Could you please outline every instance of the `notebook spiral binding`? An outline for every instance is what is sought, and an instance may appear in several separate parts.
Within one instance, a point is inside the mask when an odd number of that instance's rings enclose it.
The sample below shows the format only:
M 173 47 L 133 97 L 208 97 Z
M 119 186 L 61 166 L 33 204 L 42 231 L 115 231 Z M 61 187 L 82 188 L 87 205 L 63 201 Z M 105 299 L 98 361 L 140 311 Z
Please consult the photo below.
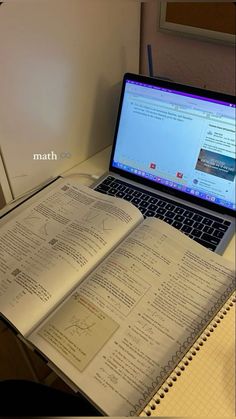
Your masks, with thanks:
M 154 410 L 158 409 L 158 406 L 167 394 L 177 380 L 188 366 L 206 342 L 211 336 L 214 331 L 224 318 L 229 310 L 233 307 L 236 302 L 236 293 L 234 293 L 228 300 L 226 304 L 221 308 L 217 314 L 204 331 L 179 363 L 167 380 L 163 384 L 147 406 L 143 412 L 147 416 L 151 416 Z M 159 412 L 155 412 L 155 415 Z

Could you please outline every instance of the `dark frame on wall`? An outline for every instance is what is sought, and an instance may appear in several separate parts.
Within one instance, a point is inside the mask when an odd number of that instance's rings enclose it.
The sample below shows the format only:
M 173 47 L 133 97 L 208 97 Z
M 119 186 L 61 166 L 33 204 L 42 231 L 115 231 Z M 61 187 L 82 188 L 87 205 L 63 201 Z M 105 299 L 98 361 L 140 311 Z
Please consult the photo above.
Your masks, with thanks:
M 160 11 L 159 30 L 162 30 L 166 32 L 180 34 L 208 41 L 218 42 L 230 45 L 235 45 L 236 21 L 236 2 L 184 2 L 160 1 Z

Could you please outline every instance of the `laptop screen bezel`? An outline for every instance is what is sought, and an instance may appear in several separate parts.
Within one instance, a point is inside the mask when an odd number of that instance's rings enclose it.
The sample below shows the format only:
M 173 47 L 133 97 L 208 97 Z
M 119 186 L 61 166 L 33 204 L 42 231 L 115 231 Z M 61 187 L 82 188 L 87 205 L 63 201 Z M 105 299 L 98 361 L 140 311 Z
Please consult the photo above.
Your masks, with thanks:
M 147 186 L 158 192 L 159 191 L 167 193 L 173 197 L 177 197 L 184 200 L 219 213 L 226 214 L 235 217 L 235 210 L 211 202 L 172 188 L 152 181 L 148 179 L 126 171 L 112 165 L 116 148 L 117 138 L 121 114 L 124 94 L 127 80 L 134 81 L 151 85 L 188 93 L 194 95 L 208 98 L 230 103 L 236 104 L 235 97 L 224 93 L 212 91 L 191 86 L 181 84 L 147 76 L 130 73 L 126 73 L 123 78 L 123 80 L 119 104 L 117 118 L 114 134 L 114 138 L 109 165 L 109 171 L 120 175 L 124 178 L 138 182 L 140 185 Z

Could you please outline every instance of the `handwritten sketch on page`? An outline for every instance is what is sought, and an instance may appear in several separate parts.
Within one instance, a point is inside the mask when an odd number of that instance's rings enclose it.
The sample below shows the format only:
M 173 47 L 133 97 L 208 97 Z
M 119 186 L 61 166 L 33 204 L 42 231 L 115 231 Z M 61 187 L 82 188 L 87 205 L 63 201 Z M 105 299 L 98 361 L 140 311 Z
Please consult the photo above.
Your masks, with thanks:
M 39 331 L 39 335 L 47 341 L 53 346 L 73 364 L 79 371 L 83 371 L 93 358 L 117 329 L 119 325 L 101 310 L 88 300 L 76 293 L 73 296 L 55 316 L 45 324 L 43 328 Z M 60 321 L 60 329 L 56 326 Z

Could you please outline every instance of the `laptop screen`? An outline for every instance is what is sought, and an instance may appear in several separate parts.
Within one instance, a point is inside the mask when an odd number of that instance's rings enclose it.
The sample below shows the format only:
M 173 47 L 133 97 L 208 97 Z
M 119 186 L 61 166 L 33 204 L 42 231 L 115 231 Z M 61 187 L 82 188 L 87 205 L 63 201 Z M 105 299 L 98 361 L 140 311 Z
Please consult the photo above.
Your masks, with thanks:
M 235 176 L 236 172 L 235 157 L 235 104 L 232 97 L 190 87 L 143 77 L 134 77 L 126 75 L 124 83 L 117 128 L 115 146 L 113 150 L 111 167 L 121 172 L 132 174 L 138 180 L 144 179 L 158 187 L 162 185 L 167 189 L 174 190 L 181 195 L 186 194 L 196 198 L 235 211 Z

